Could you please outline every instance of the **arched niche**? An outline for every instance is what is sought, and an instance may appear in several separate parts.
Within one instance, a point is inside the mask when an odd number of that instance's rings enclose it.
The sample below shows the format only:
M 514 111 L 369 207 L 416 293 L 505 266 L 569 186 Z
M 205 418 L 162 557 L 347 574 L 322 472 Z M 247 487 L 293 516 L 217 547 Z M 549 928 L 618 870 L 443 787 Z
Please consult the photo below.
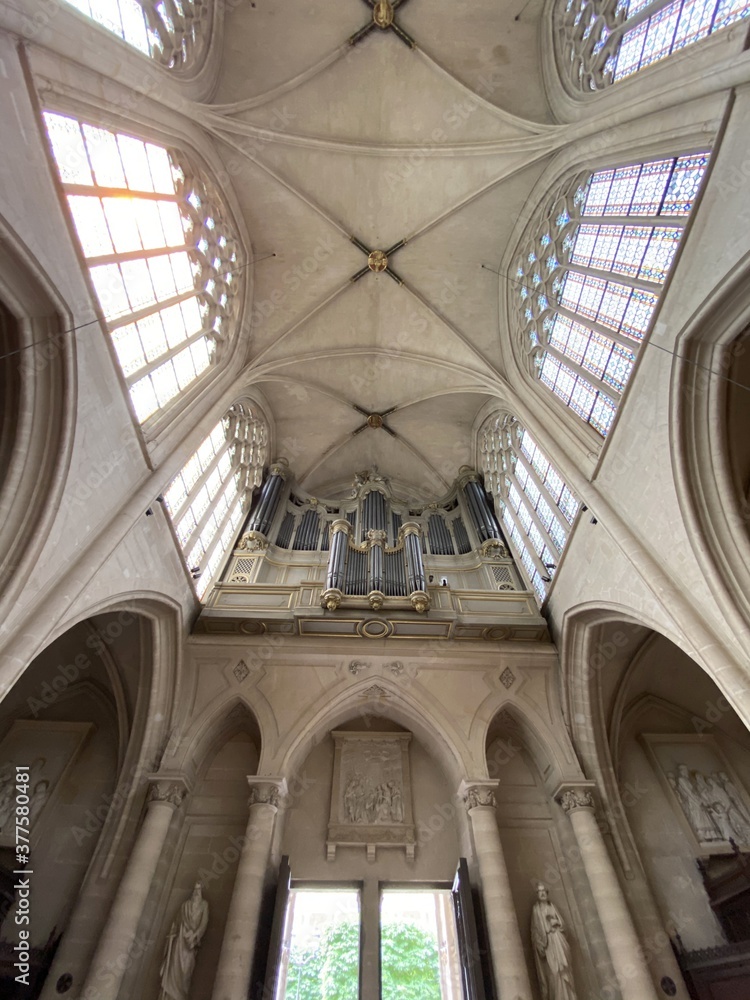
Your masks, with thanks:
M 729 472 L 740 519 L 746 536 L 750 527 L 750 436 L 747 432 L 750 422 L 750 328 L 746 328 L 731 344 L 729 350 L 729 368 L 726 387 L 724 439 Z
M 73 345 L 60 305 L 42 275 L 37 274 L 17 235 L 0 219 L 0 413 L 0 577 L 5 582 L 0 606 L 8 607 L 25 581 L 44 542 L 62 492 L 65 466 L 72 443 L 76 384 L 72 375 Z
M 75 910 L 79 899 L 96 882 L 91 873 L 104 843 L 111 846 L 114 822 L 122 804 L 117 785 L 127 778 L 129 751 L 142 737 L 142 684 L 149 671 L 143 669 L 143 659 L 152 642 L 150 624 L 140 615 L 105 612 L 73 624 L 39 653 L 0 704 L 0 768 L 4 768 L 2 798 L 8 773 L 14 784 L 16 765 L 30 765 L 30 794 L 33 820 L 30 841 L 35 886 L 41 887 L 30 925 L 32 953 L 33 984 L 27 995 L 33 1000 L 41 994 L 45 977 L 55 953 L 76 920 L 73 937 L 81 954 L 94 945 L 98 932 L 96 905 L 85 915 Z M 6 833 L 5 812 L 1 803 L 0 858 L 4 888 L 12 886 L 15 855 Z M 17 943 L 16 915 L 20 903 L 0 891 L 0 911 L 4 915 L 0 939 Z
M 411 793 L 416 842 L 414 861 L 408 861 L 404 847 L 378 847 L 374 861 L 368 862 L 365 847 L 337 847 L 335 860 L 326 860 L 326 846 L 334 773 L 334 740 L 329 733 L 316 743 L 289 780 L 290 792 L 280 850 L 289 857 L 294 878 L 330 881 L 356 881 L 369 878 L 385 882 L 430 881 L 452 880 L 461 852 L 459 847 L 461 828 L 454 786 L 433 752 L 409 726 L 383 716 L 359 711 L 334 725 L 336 731 L 366 733 L 410 733 L 409 758 Z
M 738 862 L 725 838 L 727 831 L 715 808 L 705 805 L 708 801 L 721 804 L 722 792 L 703 784 L 712 774 L 727 773 L 743 799 L 748 819 L 741 847 L 750 855 L 750 733 L 706 672 L 672 642 L 658 633 L 650 633 L 619 677 L 608 700 L 610 706 L 609 741 L 614 772 L 627 821 L 667 929 L 687 952 L 724 945 L 732 936 L 731 921 L 723 926 L 719 910 L 713 910 L 711 882 L 714 876 L 731 877 L 723 892 L 732 897 L 731 869 Z M 689 804 L 690 788 L 704 806 L 697 813 L 708 826 L 702 841 L 696 834 L 694 811 Z M 737 902 L 750 932 L 750 893 L 745 892 L 745 902 Z M 680 764 L 686 766 L 687 786 L 680 777 Z M 680 781 L 676 790 L 671 781 Z
M 733 639 L 750 650 L 750 453 L 746 428 L 750 410 L 750 362 L 750 297 L 748 293 L 748 264 L 733 269 L 710 294 L 682 334 L 678 352 L 673 363 L 670 423 L 674 450 L 673 466 L 681 512 L 686 524 L 695 557 L 714 596 L 732 630 Z
M 672 638 L 625 612 L 588 608 L 570 616 L 563 629 L 562 656 L 566 708 L 573 741 L 587 778 L 596 781 L 600 822 L 642 940 L 652 943 L 646 958 L 657 981 L 666 974 L 677 983 L 679 997 L 689 996 L 683 982 L 684 956 L 678 966 L 674 951 L 690 951 L 725 944 L 698 867 L 711 853 L 700 846 L 668 776 L 685 763 L 694 782 L 696 771 L 727 769 L 741 785 L 750 784 L 747 762 L 750 739 L 744 724 L 709 674 Z M 727 844 L 718 853 L 732 852 Z
M 247 777 L 256 774 L 261 750 L 261 736 L 256 718 L 248 706 L 238 702 L 218 720 L 206 735 L 202 757 L 194 763 L 193 787 L 188 797 L 184 814 L 165 847 L 156 880 L 164 889 L 147 907 L 146 919 L 154 931 L 153 943 L 138 975 L 136 968 L 125 985 L 134 995 L 157 996 L 160 988 L 159 972 L 170 927 L 198 881 L 209 907 L 208 925 L 197 955 L 190 995 L 209 996 L 213 986 L 240 855 L 244 843 L 248 820 L 249 787 Z
M 531 939 L 531 919 L 538 883 L 543 882 L 549 890 L 549 897 L 561 914 L 571 948 L 573 975 L 579 996 L 598 993 L 601 986 L 594 977 L 597 967 L 605 977 L 611 971 L 591 893 L 569 822 L 552 798 L 557 770 L 554 756 L 521 714 L 506 706 L 496 713 L 489 725 L 486 738 L 486 761 L 489 778 L 498 782 L 495 792 L 497 822 L 528 967 L 535 983 L 535 959 Z

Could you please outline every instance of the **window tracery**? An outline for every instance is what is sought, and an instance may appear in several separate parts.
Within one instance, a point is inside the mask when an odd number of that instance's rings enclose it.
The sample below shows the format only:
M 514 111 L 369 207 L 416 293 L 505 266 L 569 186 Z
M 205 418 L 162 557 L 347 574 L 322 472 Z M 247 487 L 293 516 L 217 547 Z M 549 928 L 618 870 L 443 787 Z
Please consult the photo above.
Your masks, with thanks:
M 750 0 L 557 0 L 555 34 L 560 46 L 559 63 L 573 89 L 584 92 L 596 91 L 633 74 L 639 70 L 750 15 Z
M 208 0 L 67 0 L 71 5 L 94 21 L 167 69 L 174 70 L 189 70 L 200 63 L 205 53 L 209 36 L 210 5 Z
M 203 596 L 219 569 L 247 512 L 254 488 L 260 485 L 267 456 L 268 433 L 264 420 L 255 414 L 246 403 L 236 403 L 213 429 L 164 492 L 164 505 L 172 522 L 188 568 L 195 579 L 199 597 Z
M 532 370 L 544 385 L 603 437 L 608 433 L 640 347 L 645 338 L 707 166 L 709 153 L 700 152 L 589 172 L 561 185 L 544 203 L 522 239 L 511 273 L 511 320 Z
M 517 418 L 507 413 L 486 420 L 480 434 L 479 443 L 485 486 L 495 499 L 507 537 L 515 551 L 540 602 L 544 599 L 580 507 L 580 503 L 562 477 Z
M 139 421 L 143 422 L 168 405 L 220 359 L 234 330 L 240 303 L 241 277 L 237 277 L 239 241 L 221 205 L 219 193 L 183 153 L 55 113 L 44 112 L 45 123 L 80 245 Z

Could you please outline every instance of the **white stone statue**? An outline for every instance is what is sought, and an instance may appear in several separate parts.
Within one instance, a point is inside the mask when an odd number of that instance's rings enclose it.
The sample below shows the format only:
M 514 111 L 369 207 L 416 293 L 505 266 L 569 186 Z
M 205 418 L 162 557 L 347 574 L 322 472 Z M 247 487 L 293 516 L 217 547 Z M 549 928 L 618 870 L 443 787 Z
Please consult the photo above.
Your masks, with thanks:
M 547 887 L 541 881 L 537 886 L 537 901 L 534 905 L 531 920 L 531 936 L 536 968 L 541 991 L 542 1000 L 577 1000 L 573 980 L 570 949 L 561 915 L 554 904 L 550 901 Z
M 159 1000 L 188 1000 L 189 989 L 196 959 L 196 955 L 207 926 L 209 914 L 208 903 L 203 899 L 201 882 L 197 882 L 191 896 L 182 906 L 178 917 L 173 922 L 167 938 L 164 956 L 160 970 L 161 984 Z

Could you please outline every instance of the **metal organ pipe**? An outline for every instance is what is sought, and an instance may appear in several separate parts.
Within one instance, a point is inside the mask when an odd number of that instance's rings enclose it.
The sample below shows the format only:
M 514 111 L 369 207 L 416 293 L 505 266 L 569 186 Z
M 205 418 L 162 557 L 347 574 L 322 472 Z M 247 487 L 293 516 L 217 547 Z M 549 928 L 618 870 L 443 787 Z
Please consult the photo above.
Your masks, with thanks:
M 258 504 L 252 513 L 246 529 L 256 531 L 266 536 L 277 511 L 279 501 L 287 474 L 285 468 L 281 465 L 277 464 L 270 467 L 268 477 L 263 484 Z

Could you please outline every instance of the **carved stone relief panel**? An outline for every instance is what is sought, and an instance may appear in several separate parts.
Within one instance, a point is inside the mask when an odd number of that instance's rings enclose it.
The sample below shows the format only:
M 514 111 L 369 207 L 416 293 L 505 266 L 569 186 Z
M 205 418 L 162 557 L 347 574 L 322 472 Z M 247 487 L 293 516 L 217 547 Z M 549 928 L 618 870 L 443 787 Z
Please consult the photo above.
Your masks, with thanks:
M 709 735 L 687 735 L 643 734 L 641 738 L 657 774 L 679 819 L 697 846 L 697 853 L 704 855 L 731 852 L 735 848 L 750 853 L 750 804 L 746 790 L 716 741 Z
M 43 818 L 62 780 L 75 761 L 94 727 L 91 723 L 16 720 L 0 745 L 0 846 L 11 847 L 16 844 L 16 808 L 18 794 L 29 797 L 18 799 L 27 808 L 32 842 L 37 839 Z M 17 773 L 28 775 L 21 792 L 17 793 Z
M 412 807 L 409 759 L 410 733 L 368 733 L 333 731 L 335 749 L 330 815 L 327 842 L 327 858 L 333 861 L 338 846 L 364 846 L 369 860 L 375 860 L 377 847 L 404 847 L 409 861 L 414 859 L 416 842 Z

